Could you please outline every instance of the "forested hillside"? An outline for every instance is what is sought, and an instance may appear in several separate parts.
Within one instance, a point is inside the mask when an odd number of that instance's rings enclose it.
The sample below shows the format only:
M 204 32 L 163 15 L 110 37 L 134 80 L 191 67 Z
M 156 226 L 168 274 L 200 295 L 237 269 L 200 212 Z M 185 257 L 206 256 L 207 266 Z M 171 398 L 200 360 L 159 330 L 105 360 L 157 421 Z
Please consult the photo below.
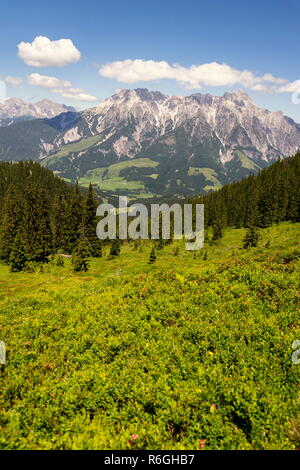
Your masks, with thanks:
M 20 270 L 29 262 L 43 262 L 48 261 L 49 255 L 60 251 L 66 254 L 71 254 L 79 243 L 80 240 L 84 240 L 88 251 L 91 256 L 99 256 L 101 249 L 100 243 L 95 234 L 97 201 L 91 185 L 86 195 L 82 194 L 78 185 L 72 187 L 58 178 L 54 176 L 52 172 L 33 162 L 21 162 L 16 164 L 0 163 L 0 200 L 1 214 L 0 237 L 0 258 L 5 262 L 11 264 L 13 270 Z
M 300 152 L 293 157 L 282 160 L 279 160 L 267 168 L 262 170 L 258 175 L 251 175 L 243 180 L 226 185 L 217 191 L 197 198 L 193 199 L 193 203 L 205 203 L 205 208 L 206 224 L 209 226 L 218 224 L 225 228 L 227 226 L 236 228 L 253 226 L 262 227 L 267 227 L 279 222 L 290 220 L 295 222 L 300 220 Z
M 101 256 L 101 242 L 97 239 L 95 231 L 97 221 L 96 217 L 97 199 L 91 183 L 87 194 L 82 194 L 78 184 L 72 187 L 35 162 L 21 162 L 14 164 L 0 163 L 0 201 L 1 213 L 0 236 L 0 257 L 4 262 L 11 264 L 12 270 L 21 270 L 30 262 L 47 262 L 50 255 L 60 252 L 69 255 L 79 250 L 81 257 L 90 256 Z M 213 226 L 213 240 L 221 239 L 223 230 L 228 226 L 237 228 L 249 227 L 250 246 L 256 246 L 258 237 L 256 229 L 270 226 L 275 223 L 289 220 L 296 222 L 300 220 L 299 198 L 300 190 L 300 153 L 291 158 L 278 161 L 255 176 L 250 176 L 239 182 L 230 184 L 213 193 L 193 199 L 193 203 L 204 203 L 206 226 Z

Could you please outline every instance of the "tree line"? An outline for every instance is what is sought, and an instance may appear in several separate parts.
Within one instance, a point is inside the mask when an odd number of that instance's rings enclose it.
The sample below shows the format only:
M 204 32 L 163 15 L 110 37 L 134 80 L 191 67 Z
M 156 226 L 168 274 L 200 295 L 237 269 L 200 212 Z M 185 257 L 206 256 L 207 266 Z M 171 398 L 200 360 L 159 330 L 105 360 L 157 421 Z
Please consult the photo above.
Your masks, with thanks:
M 102 253 L 102 245 L 95 232 L 96 222 L 96 209 L 98 205 L 97 198 L 92 186 L 89 186 L 88 191 L 84 194 L 77 184 L 72 187 L 36 162 L 0 163 L 0 206 L 1 210 L 0 233 L 0 259 L 10 265 L 12 271 L 20 271 L 29 263 L 48 261 L 50 256 L 56 253 L 73 255 L 72 262 L 75 270 L 83 270 L 86 256 L 100 257 Z
M 248 229 L 247 238 L 252 235 L 255 239 L 255 234 L 259 228 L 265 228 L 277 223 L 285 221 L 300 222 L 300 152 L 294 156 L 281 160 L 262 170 L 256 175 L 252 174 L 238 182 L 227 184 L 217 191 L 191 199 L 194 204 L 205 204 L 205 226 L 213 228 L 213 239 L 221 238 L 223 229 L 227 227 L 239 228 L 244 227 Z
M 77 184 L 72 186 L 59 178 L 36 162 L 20 162 L 16 163 L 0 162 L 0 259 L 11 266 L 11 271 L 20 271 L 30 264 L 47 262 L 52 255 L 59 253 L 72 256 L 73 269 L 77 271 L 88 270 L 88 257 L 102 257 L 102 242 L 97 238 L 96 231 L 97 220 L 96 211 L 99 202 L 92 186 L 84 190 Z M 276 223 L 289 220 L 296 222 L 300 222 L 300 152 L 293 157 L 278 161 L 255 175 L 251 175 L 238 182 L 231 183 L 212 193 L 202 195 L 185 202 L 196 204 L 204 203 L 205 209 L 205 225 L 212 228 L 212 243 L 221 238 L 226 227 L 246 227 L 247 231 L 244 243 L 245 248 L 256 246 L 258 238 L 258 229 L 270 226 Z M 120 253 L 121 241 L 117 239 L 110 242 L 110 257 L 116 256 Z M 157 249 L 161 249 L 167 241 L 162 239 L 160 225 L 160 236 L 157 242 Z M 153 248 L 149 262 L 154 263 L 156 254 Z

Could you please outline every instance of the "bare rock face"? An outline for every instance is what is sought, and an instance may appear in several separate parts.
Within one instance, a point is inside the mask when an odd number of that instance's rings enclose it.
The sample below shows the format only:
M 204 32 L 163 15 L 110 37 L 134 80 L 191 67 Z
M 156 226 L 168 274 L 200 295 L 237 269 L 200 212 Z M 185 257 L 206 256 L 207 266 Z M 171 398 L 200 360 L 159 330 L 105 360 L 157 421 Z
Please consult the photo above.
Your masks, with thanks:
M 27 103 L 22 100 L 18 98 L 11 98 L 0 103 L 0 126 L 5 126 L 13 124 L 17 122 L 35 119 L 40 118 L 51 118 L 68 111 L 74 111 L 74 108 L 61 104 L 55 103 L 49 100 L 42 100 L 38 102 L 34 103 Z
M 264 161 L 268 163 L 279 157 L 286 157 L 295 153 L 300 145 L 300 126 L 281 112 L 272 112 L 259 108 L 254 104 L 246 93 L 240 90 L 233 93 L 225 93 L 221 98 L 209 95 L 196 94 L 186 97 L 168 96 L 158 92 L 151 92 L 146 89 L 126 90 L 120 91 L 97 106 L 82 112 L 82 117 L 86 124 L 81 130 L 81 137 L 102 133 L 109 129 L 116 138 L 112 138 L 112 148 L 117 158 L 124 157 L 132 158 L 140 151 L 153 144 L 156 140 L 181 128 L 189 135 L 185 136 L 189 142 L 193 141 L 193 146 L 198 142 L 204 145 L 206 139 L 214 139 L 217 143 L 220 162 L 225 163 L 233 159 L 237 149 L 242 151 L 251 159 Z
M 15 124 L 0 128 L 0 160 L 41 160 L 44 164 L 64 177 L 73 179 L 86 174 L 93 169 L 106 167 L 121 160 L 145 157 L 156 162 L 155 179 L 151 178 L 152 170 L 148 172 L 136 169 L 123 171 L 122 177 L 139 181 L 154 194 L 165 187 L 165 194 L 193 194 L 200 191 L 210 191 L 228 182 L 237 180 L 270 164 L 279 158 L 284 158 L 295 154 L 300 147 L 300 126 L 281 112 L 273 112 L 257 107 L 243 90 L 218 96 L 196 93 L 189 96 L 170 96 L 146 89 L 122 89 L 96 106 L 79 112 L 45 100 L 31 105 L 15 99 L 0 103 L 0 119 L 11 119 L 11 123 L 21 119 L 43 118 Z

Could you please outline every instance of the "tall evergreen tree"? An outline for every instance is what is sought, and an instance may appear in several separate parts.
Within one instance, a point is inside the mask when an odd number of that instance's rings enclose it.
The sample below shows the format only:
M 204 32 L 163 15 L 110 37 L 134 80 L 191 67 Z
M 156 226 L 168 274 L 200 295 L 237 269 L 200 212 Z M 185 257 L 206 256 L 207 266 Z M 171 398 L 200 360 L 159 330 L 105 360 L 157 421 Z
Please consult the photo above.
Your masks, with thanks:
M 7 262 L 9 261 L 10 255 L 12 248 L 13 243 L 17 233 L 20 228 L 21 216 L 20 198 L 14 186 L 10 184 L 4 197 L 1 213 L 0 238 L 0 258 Z
M 253 226 L 250 226 L 247 230 L 246 234 L 243 240 L 243 248 L 247 249 L 252 247 L 256 247 L 258 243 L 259 237 L 259 235 L 257 227 Z
M 102 246 L 100 241 L 96 234 L 96 229 L 97 223 L 96 212 L 98 205 L 97 199 L 92 186 L 91 183 L 89 186 L 87 198 L 86 198 L 83 211 L 82 230 L 84 236 L 87 240 L 91 248 L 91 252 L 90 255 L 94 257 L 102 257 Z
M 120 254 L 121 246 L 120 240 L 117 238 L 113 240 L 110 247 L 110 252 L 109 257 L 114 257 L 119 255 Z
M 88 241 L 83 237 L 82 236 L 77 242 L 74 250 L 72 256 L 71 263 L 73 267 L 73 271 L 75 272 L 79 272 L 83 271 L 84 272 L 88 271 L 89 265 L 89 261 L 90 247 Z
M 52 251 L 52 233 L 50 223 L 49 209 L 48 202 L 44 189 L 32 182 L 29 182 L 27 186 L 23 197 L 24 199 L 22 225 L 22 230 L 28 250 L 29 261 L 43 262 L 48 260 L 48 256 Z
M 149 257 L 149 263 L 152 264 L 155 262 L 157 257 L 156 254 L 154 246 L 153 246 L 150 252 Z
M 67 249 L 68 222 L 67 203 L 64 194 L 60 194 L 55 198 L 52 210 L 52 224 L 53 242 L 53 246 L 54 252 L 58 252 L 60 250 L 66 253 Z
M 73 251 L 80 237 L 82 232 L 83 210 L 83 198 L 80 191 L 79 185 L 77 181 L 70 199 L 67 210 L 66 227 L 65 243 L 65 247 L 66 253 L 71 254 Z
M 24 270 L 25 267 L 28 260 L 28 250 L 25 242 L 24 237 L 20 231 L 16 234 L 16 235 L 11 249 L 9 261 L 11 272 L 18 272 Z

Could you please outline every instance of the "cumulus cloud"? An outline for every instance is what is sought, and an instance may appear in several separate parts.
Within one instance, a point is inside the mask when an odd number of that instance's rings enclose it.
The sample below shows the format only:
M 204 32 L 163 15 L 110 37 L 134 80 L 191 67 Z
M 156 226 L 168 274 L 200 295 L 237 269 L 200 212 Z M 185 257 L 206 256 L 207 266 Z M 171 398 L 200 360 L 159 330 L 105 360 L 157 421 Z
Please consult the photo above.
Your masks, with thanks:
M 289 93 L 300 92 L 300 80 L 296 80 L 296 81 L 286 83 L 286 84 L 281 86 L 276 89 L 277 92 L 282 93 Z
M 35 67 L 43 67 L 50 66 L 59 67 L 70 63 L 79 62 L 81 55 L 80 51 L 76 48 L 71 39 L 61 39 L 52 41 L 48 38 L 43 36 L 38 36 L 30 43 L 22 42 L 18 44 L 18 57 L 22 59 L 25 63 L 27 65 Z
M 55 93 L 59 94 L 63 97 L 68 99 L 72 99 L 80 101 L 93 102 L 97 100 L 98 99 L 94 96 L 86 93 L 83 89 L 79 88 L 75 88 L 71 87 L 72 88 L 61 89 L 57 89 L 51 90 Z
M 18 77 L 6 76 L 4 79 L 5 82 L 10 84 L 14 86 L 17 86 L 21 84 L 23 80 L 22 79 Z
M 72 86 L 70 82 L 63 80 L 61 80 L 55 77 L 51 77 L 43 75 L 41 75 L 37 73 L 34 73 L 28 76 L 28 82 L 30 85 L 37 86 L 50 89 L 53 88 L 63 88 L 70 87 Z
M 189 67 L 184 67 L 177 64 L 171 65 L 165 61 L 159 61 L 136 59 L 125 59 L 127 60 L 113 62 L 102 65 L 99 70 L 99 74 L 104 77 L 111 78 L 124 83 L 134 83 L 140 81 L 148 81 L 160 79 L 172 79 L 190 89 L 198 89 L 204 86 L 226 86 L 241 85 L 247 88 L 259 91 L 269 91 L 271 87 L 267 84 L 282 84 L 287 82 L 285 78 L 275 77 L 271 74 L 266 74 L 260 77 L 247 70 L 239 70 L 234 68 L 227 64 L 223 64 L 214 62 L 198 65 L 193 65 Z
M 27 77 L 29 84 L 33 86 L 38 86 L 47 89 L 52 92 L 60 95 L 65 98 L 79 101 L 92 102 L 97 100 L 96 97 L 87 93 L 81 88 L 75 88 L 69 81 L 63 80 L 57 78 L 38 74 L 39 73 L 33 73 Z

